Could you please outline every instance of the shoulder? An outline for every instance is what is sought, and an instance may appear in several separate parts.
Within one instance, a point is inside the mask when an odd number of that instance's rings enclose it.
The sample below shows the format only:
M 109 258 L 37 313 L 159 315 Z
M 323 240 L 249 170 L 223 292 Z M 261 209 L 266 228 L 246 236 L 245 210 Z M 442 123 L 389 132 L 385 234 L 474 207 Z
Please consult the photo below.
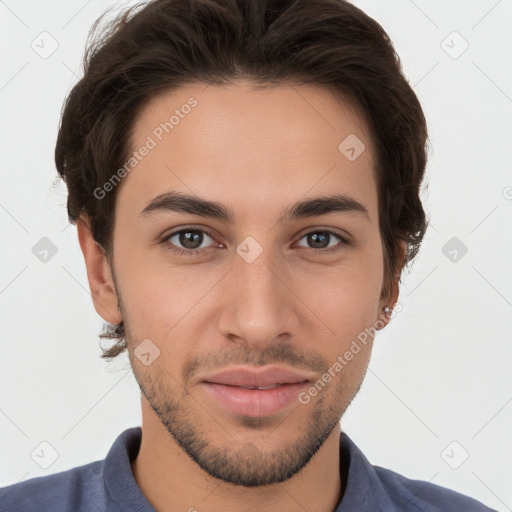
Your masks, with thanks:
M 0 512 L 69 512 L 119 512 L 127 510 L 153 510 L 139 490 L 131 472 L 130 461 L 136 454 L 140 444 L 141 434 L 141 426 L 124 430 L 116 439 L 104 459 L 96 461 L 50 475 L 28 479 L 15 484 L 0 488 Z
M 388 469 L 378 466 L 374 466 L 375 473 L 391 500 L 401 507 L 404 512 L 417 512 L 421 511 L 428 512 L 460 512 L 462 509 L 465 512 L 497 512 L 477 500 L 450 489 L 426 481 L 410 479 L 402 475 Z
M 78 512 L 91 510 L 100 511 L 107 510 L 106 506 L 107 502 L 103 476 L 104 461 L 96 461 L 88 464 L 50 475 L 32 478 L 15 484 L 0 488 L 0 511 L 5 512 L 17 511 L 15 512 L 48 511 L 56 512 L 73 510 Z
M 392 511 L 411 512 L 497 512 L 477 500 L 455 491 L 427 481 L 411 479 L 394 471 L 371 463 L 358 447 L 346 433 L 342 431 L 340 446 L 340 461 L 346 460 L 345 465 L 341 467 L 342 475 L 346 475 L 346 487 L 338 512 L 346 510 L 370 510 L 376 512 L 388 512 Z

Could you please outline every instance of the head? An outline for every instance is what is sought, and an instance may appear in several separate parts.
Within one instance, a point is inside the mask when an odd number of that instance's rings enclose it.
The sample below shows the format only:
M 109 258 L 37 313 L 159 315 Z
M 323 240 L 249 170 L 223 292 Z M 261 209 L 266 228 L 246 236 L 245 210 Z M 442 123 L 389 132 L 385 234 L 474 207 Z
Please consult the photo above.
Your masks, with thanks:
M 180 446 L 209 474 L 236 484 L 251 486 L 283 481 L 299 471 L 321 447 L 359 389 L 368 364 L 373 335 L 355 351 L 353 343 L 367 328 L 386 326 L 383 307 L 392 307 L 398 299 L 400 276 L 419 250 L 427 225 L 419 195 L 426 164 L 427 129 L 421 106 L 402 72 L 399 58 L 381 25 L 344 0 L 279 1 L 275 0 L 158 0 L 126 10 L 87 46 L 83 77 L 67 96 L 56 147 L 56 165 L 68 188 L 68 220 L 77 224 L 95 308 L 108 324 L 100 337 L 115 340 L 102 356 L 111 359 L 127 349 L 135 376 L 148 405 Z M 288 416 L 231 415 L 209 402 L 203 392 L 201 377 L 210 372 L 238 364 L 250 365 L 283 364 L 307 373 L 313 383 L 331 369 L 329 385 L 287 411 Z M 355 355 L 334 377 L 333 364 L 348 350 Z M 140 346 L 150 352 L 151 364 L 144 364 L 138 356 Z M 192 213 L 190 198 L 202 201 L 202 215 Z

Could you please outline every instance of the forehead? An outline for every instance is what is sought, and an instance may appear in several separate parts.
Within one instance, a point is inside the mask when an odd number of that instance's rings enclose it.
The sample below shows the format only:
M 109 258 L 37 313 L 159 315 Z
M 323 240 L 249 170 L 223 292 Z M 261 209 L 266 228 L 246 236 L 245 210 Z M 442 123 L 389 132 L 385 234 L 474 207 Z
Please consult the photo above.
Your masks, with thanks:
M 155 96 L 142 108 L 134 124 L 130 147 L 138 156 L 117 192 L 120 206 L 128 206 L 139 213 L 151 198 L 168 191 L 177 190 L 228 203 L 235 209 L 241 208 L 261 213 L 273 204 L 282 205 L 306 196 L 336 193 L 349 193 L 367 206 L 372 216 L 376 215 L 376 182 L 374 178 L 373 146 L 367 126 L 359 110 L 322 87 L 283 85 L 260 88 L 242 80 L 221 86 L 190 84 Z

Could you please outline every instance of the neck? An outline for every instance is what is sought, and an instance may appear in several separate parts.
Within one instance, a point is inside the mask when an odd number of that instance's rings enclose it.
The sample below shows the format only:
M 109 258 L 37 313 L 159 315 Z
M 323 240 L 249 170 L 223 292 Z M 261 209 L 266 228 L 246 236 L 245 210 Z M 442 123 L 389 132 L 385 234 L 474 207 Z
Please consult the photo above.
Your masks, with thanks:
M 281 483 L 251 488 L 234 485 L 212 477 L 201 469 L 175 441 L 143 398 L 142 408 L 143 418 L 141 446 L 136 459 L 132 461 L 132 469 L 134 477 L 143 494 L 156 510 L 163 512 L 173 512 L 177 510 L 218 512 L 229 510 L 261 511 L 269 509 L 287 512 L 302 512 L 307 509 L 322 512 L 333 512 L 344 494 L 340 474 L 340 426 L 336 427 L 319 450 L 301 471 L 289 479 Z

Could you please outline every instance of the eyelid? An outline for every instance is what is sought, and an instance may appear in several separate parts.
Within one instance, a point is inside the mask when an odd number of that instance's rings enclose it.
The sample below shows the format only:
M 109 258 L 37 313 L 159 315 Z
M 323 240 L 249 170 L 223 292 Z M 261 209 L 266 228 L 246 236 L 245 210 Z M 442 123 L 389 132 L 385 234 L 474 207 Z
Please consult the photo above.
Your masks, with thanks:
M 185 225 L 174 228 L 166 234 L 162 235 L 162 238 L 167 238 L 171 236 L 175 235 L 183 231 L 188 231 L 186 230 L 195 231 L 200 231 L 204 232 L 213 238 L 214 238 L 212 229 L 202 225 L 198 225 L 194 224 L 195 225 Z

